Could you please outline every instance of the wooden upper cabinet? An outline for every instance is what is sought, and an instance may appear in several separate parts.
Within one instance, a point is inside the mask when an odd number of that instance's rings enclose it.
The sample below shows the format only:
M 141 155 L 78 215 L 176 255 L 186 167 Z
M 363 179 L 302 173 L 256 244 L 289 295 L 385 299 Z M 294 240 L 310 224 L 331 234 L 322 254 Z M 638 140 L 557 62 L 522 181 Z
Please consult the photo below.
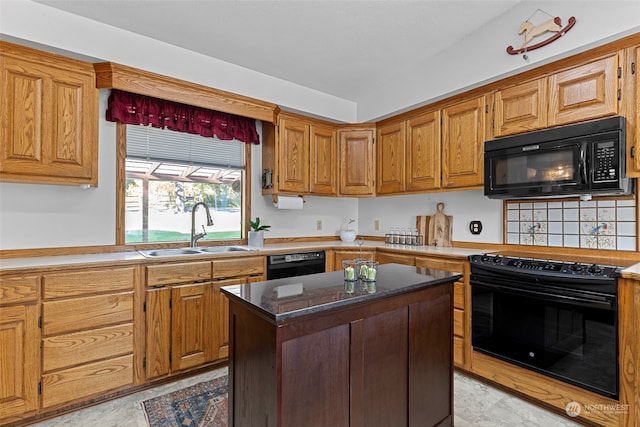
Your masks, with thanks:
M 320 195 L 337 195 L 337 155 L 336 132 L 332 127 L 313 124 L 310 129 L 310 162 L 309 166 L 310 172 L 310 193 Z
M 441 184 L 441 141 L 440 110 L 422 114 L 406 121 L 406 170 L 405 187 L 406 191 L 419 191 L 439 188 Z
M 283 191 L 298 193 L 309 193 L 309 124 L 301 121 L 290 119 L 281 119 L 279 129 L 279 168 L 278 173 L 279 189 Z
M 619 114 L 618 92 L 619 84 L 618 70 L 619 54 L 614 55 L 557 73 L 549 75 L 549 109 L 548 126 L 554 126 Z
M 0 138 L 0 179 L 5 181 L 97 185 L 98 149 L 98 91 L 95 87 L 95 75 L 91 64 L 0 41 L 0 91 L 3 95 L 0 99 L 0 115 L 4 121 Z
M 497 137 L 541 129 L 547 125 L 547 77 L 520 84 L 494 92 L 494 136 Z
M 347 129 L 339 131 L 339 194 L 347 196 L 371 196 L 375 194 L 375 184 L 374 180 L 375 172 L 374 129 L 369 127 L 368 129 Z
M 640 76 L 640 46 L 627 49 L 624 78 L 625 80 L 625 112 L 624 114 L 627 119 L 626 169 L 628 177 L 640 177 Z
M 442 110 L 442 187 L 448 188 L 481 186 L 483 182 L 483 145 L 486 138 L 486 112 L 488 108 L 486 95 L 458 103 Z
M 399 193 L 405 191 L 405 122 L 396 122 L 377 129 L 377 157 L 376 190 L 377 194 L 382 194 Z

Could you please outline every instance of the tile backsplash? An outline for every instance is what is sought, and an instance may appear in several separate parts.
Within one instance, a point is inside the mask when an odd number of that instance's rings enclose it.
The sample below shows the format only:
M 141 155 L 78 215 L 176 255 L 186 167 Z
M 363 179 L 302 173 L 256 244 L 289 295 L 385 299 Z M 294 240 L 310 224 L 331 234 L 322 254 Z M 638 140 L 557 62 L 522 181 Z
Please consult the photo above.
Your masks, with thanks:
M 506 244 L 577 248 L 628 251 L 636 251 L 637 233 L 636 201 L 630 197 L 623 199 L 602 199 L 586 201 L 506 201 Z

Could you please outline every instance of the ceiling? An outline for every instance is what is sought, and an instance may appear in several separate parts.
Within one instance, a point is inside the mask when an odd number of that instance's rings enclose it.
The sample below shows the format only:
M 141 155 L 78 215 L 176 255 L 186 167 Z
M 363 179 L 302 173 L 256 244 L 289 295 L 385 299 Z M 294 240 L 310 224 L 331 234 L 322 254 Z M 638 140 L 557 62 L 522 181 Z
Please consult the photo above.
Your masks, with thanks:
M 378 85 L 387 84 L 406 70 L 452 45 L 510 8 L 521 0 L 452 0 L 320 1 L 292 0 L 285 1 L 155 0 L 36 0 L 44 4 L 250 69 L 262 73 L 345 99 L 357 102 L 361 95 Z

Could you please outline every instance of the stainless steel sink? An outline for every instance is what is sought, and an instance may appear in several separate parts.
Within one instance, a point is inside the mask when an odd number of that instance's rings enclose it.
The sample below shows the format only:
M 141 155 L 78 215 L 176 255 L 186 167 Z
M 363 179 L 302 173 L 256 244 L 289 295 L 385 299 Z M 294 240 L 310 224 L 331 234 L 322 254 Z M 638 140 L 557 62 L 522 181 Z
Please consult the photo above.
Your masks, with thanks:
M 184 256 L 231 252 L 240 252 L 254 250 L 248 247 L 234 245 L 232 246 L 214 246 L 190 248 L 175 248 L 139 251 L 143 256 L 151 258 L 168 257 Z
M 252 250 L 251 248 L 242 246 L 211 246 L 209 247 L 202 247 L 198 248 L 201 252 L 208 253 L 233 252 L 234 251 L 248 251 Z
M 174 249 L 162 249 L 154 250 L 138 251 L 143 255 L 147 257 L 160 257 L 181 256 L 188 255 L 201 254 L 202 253 L 194 248 L 178 248 Z

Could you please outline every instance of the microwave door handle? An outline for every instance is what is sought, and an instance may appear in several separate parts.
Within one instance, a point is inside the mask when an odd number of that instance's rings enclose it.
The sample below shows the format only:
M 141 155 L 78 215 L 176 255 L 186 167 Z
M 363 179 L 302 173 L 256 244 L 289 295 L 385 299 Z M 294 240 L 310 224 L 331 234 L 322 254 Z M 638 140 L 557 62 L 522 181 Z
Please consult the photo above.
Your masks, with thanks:
M 579 157 L 580 155 L 579 164 L 579 170 L 581 175 L 582 181 L 582 183 L 586 184 L 588 182 L 587 177 L 586 153 L 586 145 L 584 144 L 580 146 L 580 150 Z

